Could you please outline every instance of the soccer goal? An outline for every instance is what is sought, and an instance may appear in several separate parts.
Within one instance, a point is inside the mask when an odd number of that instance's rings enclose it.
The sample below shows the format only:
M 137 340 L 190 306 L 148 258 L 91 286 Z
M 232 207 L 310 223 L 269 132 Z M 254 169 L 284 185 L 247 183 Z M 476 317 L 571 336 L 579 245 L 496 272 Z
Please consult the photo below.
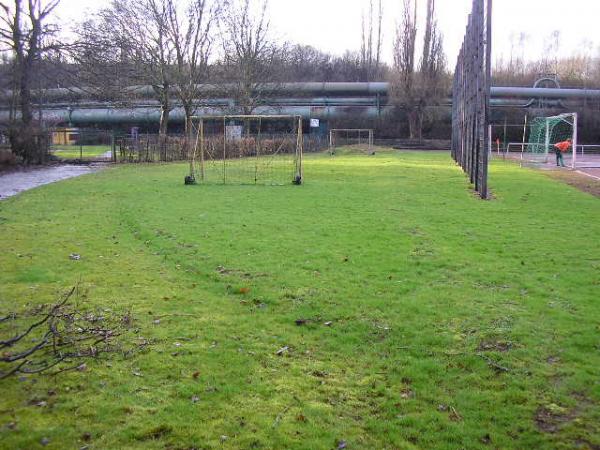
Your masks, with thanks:
M 373 155 L 374 151 L 373 147 L 374 135 L 373 129 L 331 129 L 329 137 L 329 150 L 331 155 L 335 154 L 335 148 L 347 147 L 369 155 Z
M 303 149 L 302 117 L 285 115 L 227 115 L 197 117 L 193 118 L 193 143 L 190 153 L 190 173 L 186 180 L 186 184 L 256 184 L 269 185 L 302 184 L 303 178 L 303 169 L 302 165 Z
M 572 149 L 578 149 L 577 138 L 577 134 L 578 118 L 577 113 L 567 113 L 549 117 L 538 117 L 533 119 L 528 127 L 529 135 L 528 139 L 525 137 L 521 146 L 521 158 L 523 162 L 546 164 L 550 162 L 555 152 L 554 145 L 560 142 L 571 140 L 572 144 L 571 149 L 567 153 L 571 155 L 571 167 L 577 168 L 577 152 Z

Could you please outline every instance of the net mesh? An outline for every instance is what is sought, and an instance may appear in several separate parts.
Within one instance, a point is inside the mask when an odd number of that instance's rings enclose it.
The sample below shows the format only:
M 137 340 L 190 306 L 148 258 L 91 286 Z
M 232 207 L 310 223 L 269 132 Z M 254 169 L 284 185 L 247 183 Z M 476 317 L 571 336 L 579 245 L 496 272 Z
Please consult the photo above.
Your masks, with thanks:
M 525 149 L 526 156 L 532 161 L 547 162 L 549 154 L 553 154 L 555 150 L 554 144 L 565 141 L 568 139 L 573 139 L 573 124 L 574 122 L 572 114 L 563 114 L 563 115 L 548 117 L 540 117 L 533 119 L 529 127 L 529 139 Z
M 302 174 L 301 162 L 302 156 L 302 122 L 300 118 L 292 116 L 227 116 L 201 119 L 195 122 L 195 141 L 190 163 L 192 177 L 195 182 L 213 184 L 248 184 L 281 185 L 301 182 Z
M 351 153 L 361 153 L 371 155 L 374 153 L 373 144 L 373 129 L 332 129 L 330 132 L 330 141 L 329 150 L 332 155 L 335 154 L 338 149 L 342 149 L 346 152 Z

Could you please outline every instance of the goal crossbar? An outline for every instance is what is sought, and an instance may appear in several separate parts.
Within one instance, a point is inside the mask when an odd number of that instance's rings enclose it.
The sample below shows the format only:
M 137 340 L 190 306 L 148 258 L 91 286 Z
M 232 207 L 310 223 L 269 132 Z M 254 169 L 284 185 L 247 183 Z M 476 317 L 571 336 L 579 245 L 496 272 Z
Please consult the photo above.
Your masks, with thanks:
M 572 157 L 571 166 L 574 170 L 577 166 L 578 132 L 578 113 L 564 113 L 555 116 L 541 117 L 536 118 L 532 121 L 529 142 L 534 150 L 534 152 L 545 154 L 547 159 L 549 153 L 553 151 L 556 143 L 567 139 L 571 140 L 571 150 Z

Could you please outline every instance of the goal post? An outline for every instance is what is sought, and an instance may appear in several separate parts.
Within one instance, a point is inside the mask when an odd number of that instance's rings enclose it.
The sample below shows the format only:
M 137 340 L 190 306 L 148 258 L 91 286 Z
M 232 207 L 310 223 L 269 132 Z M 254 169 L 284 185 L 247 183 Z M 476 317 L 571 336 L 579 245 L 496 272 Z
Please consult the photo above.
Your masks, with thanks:
M 560 115 L 545 117 L 537 117 L 532 120 L 529 127 L 529 138 L 524 140 L 521 150 L 521 160 L 542 163 L 548 163 L 550 159 L 550 155 L 554 153 L 554 145 L 559 142 L 565 141 L 569 139 L 573 142 L 570 152 L 572 156 L 571 167 L 576 169 L 577 161 L 578 137 L 577 129 L 578 125 L 578 117 L 577 113 L 566 113 Z
M 374 129 L 331 129 L 329 135 L 329 151 L 331 155 L 334 155 L 336 147 L 348 147 L 357 149 L 363 153 L 370 155 L 374 155 Z
M 303 123 L 302 116 L 284 115 L 224 115 L 222 116 L 200 116 L 192 118 L 192 133 L 189 160 L 189 174 L 186 178 L 186 184 L 264 184 L 268 185 L 303 184 Z
M 494 125 L 489 125 L 489 136 L 497 136 L 496 141 L 488 140 L 488 154 L 506 159 L 520 160 L 521 165 L 555 165 L 556 143 L 571 140 L 568 150 L 563 153 L 564 159 L 568 167 L 574 170 L 600 168 L 600 144 L 587 142 L 583 144 L 579 140 L 578 113 L 566 113 L 553 116 L 542 116 L 531 119 L 526 115 L 523 124 L 498 124 L 494 134 Z M 501 145 L 500 137 L 504 136 L 505 145 Z M 515 127 L 521 127 L 521 133 L 516 133 Z M 513 141 L 506 140 L 508 135 Z M 512 130 L 508 134 L 506 130 Z

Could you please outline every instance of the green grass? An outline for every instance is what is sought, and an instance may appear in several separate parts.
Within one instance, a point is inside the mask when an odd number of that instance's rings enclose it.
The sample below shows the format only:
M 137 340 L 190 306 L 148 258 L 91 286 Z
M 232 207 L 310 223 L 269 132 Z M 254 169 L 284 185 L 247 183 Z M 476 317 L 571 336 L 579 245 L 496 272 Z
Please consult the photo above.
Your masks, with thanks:
M 111 151 L 111 147 L 108 145 L 85 145 L 81 147 L 78 145 L 56 145 L 51 147 L 53 155 L 60 159 L 92 159 L 97 158 L 103 155 L 107 152 Z
M 37 189 L 0 203 L 0 313 L 27 304 L 49 303 L 79 281 L 82 305 L 133 311 L 139 336 L 156 341 L 151 350 L 126 360 L 90 362 L 88 371 L 0 382 L 0 448 L 35 448 L 43 437 L 51 440 L 47 448 L 196 448 L 333 449 L 343 439 L 350 449 L 589 448 L 600 445 L 600 201 L 534 171 L 497 161 L 491 168 L 492 201 L 481 201 L 469 190 L 464 176 L 445 153 L 379 153 L 375 156 L 309 156 L 305 163 L 305 186 L 183 186 L 186 165 L 127 165 Z M 31 399 L 47 401 L 47 406 L 31 406 Z M 294 323 L 300 318 L 313 320 L 302 327 Z M 70 253 L 81 253 L 81 261 L 69 260 Z M 495 371 L 491 363 L 507 368 L 510 372 Z M 84 432 L 92 435 L 89 443 L 82 441 Z M 275 355 L 285 345 L 288 353 Z M 15 430 L 3 425 L 15 421 Z

